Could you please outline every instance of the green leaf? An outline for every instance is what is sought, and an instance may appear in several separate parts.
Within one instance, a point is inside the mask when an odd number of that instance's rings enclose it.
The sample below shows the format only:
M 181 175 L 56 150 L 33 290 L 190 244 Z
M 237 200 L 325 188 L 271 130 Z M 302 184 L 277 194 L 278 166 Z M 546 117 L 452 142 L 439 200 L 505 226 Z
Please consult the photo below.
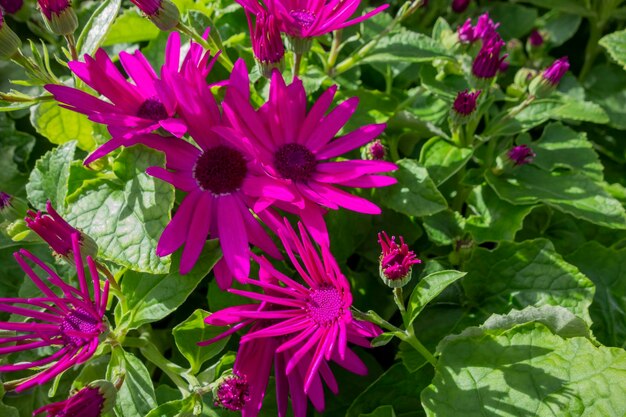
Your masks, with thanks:
M 436 59 L 452 59 L 448 51 L 443 45 L 431 38 L 423 34 L 410 31 L 402 31 L 400 32 L 384 36 L 380 40 L 369 54 L 363 59 L 357 62 L 361 64 L 379 62 L 387 63 L 402 62 L 419 62 L 430 61 Z
M 143 362 L 131 353 L 123 351 L 120 347 L 113 350 L 107 373 L 107 380 L 114 381 L 120 376 L 120 372 L 124 374 L 124 382 L 119 390 L 118 389 L 114 410 L 119 417 L 144 417 L 151 410 L 157 406 L 153 384 L 150 375 Z
M 358 417 L 364 413 L 371 412 L 382 406 L 389 405 L 393 406 L 396 413 L 401 416 L 414 417 L 424 415 L 420 404 L 419 397 L 421 390 L 427 386 L 431 379 L 432 373 L 432 368 L 426 367 L 415 373 L 409 373 L 405 366 L 401 363 L 396 363 L 383 374 L 358 396 L 353 402 L 344 417 Z
M 61 212 L 64 210 L 69 176 L 70 165 L 73 161 L 76 147 L 76 141 L 71 141 L 44 154 L 36 163 L 35 167 L 31 173 L 26 189 L 27 195 L 30 202 L 37 210 L 45 210 L 47 200 L 50 200 L 54 208 Z
M 465 226 L 465 230 L 471 234 L 475 241 L 479 243 L 488 242 L 497 242 L 503 240 L 514 240 L 516 233 L 523 228 L 524 219 L 532 210 L 534 206 L 530 205 L 513 205 L 499 198 L 491 188 L 480 186 L 473 189 L 468 199 L 468 205 L 473 214 L 466 219 Z
M 105 379 L 108 366 L 111 359 L 109 355 L 104 355 L 89 360 L 89 361 L 82 365 L 80 372 L 76 378 L 72 382 L 71 390 L 79 390 L 94 381 Z
M 518 0 L 521 2 L 528 3 L 540 7 L 556 11 L 561 11 L 587 17 L 592 16 L 596 13 L 595 12 L 586 7 L 587 0 Z
M 413 291 L 408 302 L 406 315 L 404 319 L 405 323 L 405 327 L 409 327 L 428 303 L 432 301 L 448 287 L 459 279 L 466 275 L 466 272 L 462 272 L 451 270 L 446 270 L 433 273 L 421 279 L 416 286 Z
M 537 239 L 520 242 L 501 242 L 497 248 L 492 251 L 482 248 L 477 248 L 465 266 L 468 274 L 462 283 L 467 295 L 481 310 L 505 315 L 512 309 L 521 309 L 527 306 L 541 307 L 545 305 L 562 306 L 591 325 L 588 309 L 593 298 L 594 290 L 593 283 L 574 266 L 567 263 L 555 250 L 551 242 L 545 239 Z
M 51 143 L 60 145 L 73 140 L 78 141 L 78 147 L 89 152 L 95 148 L 94 131 L 94 125 L 85 115 L 63 108 L 56 102 L 50 101 L 41 103 L 35 106 L 31 107 L 31 115 L 30 119 L 31 123 L 37 132 L 48 139 Z
M 626 72 L 615 65 L 604 64 L 593 68 L 584 82 L 588 98 L 601 106 L 605 111 L 609 117 L 609 126 L 626 131 L 626 109 L 623 104 L 626 99 Z
M 531 8 L 516 4 L 506 3 L 495 3 L 489 10 L 489 15 L 492 20 L 499 23 L 498 32 L 505 40 L 516 38 L 520 38 L 528 34 L 535 26 L 535 22 L 538 16 L 536 8 Z
M 620 30 L 607 35 L 600 39 L 599 44 L 603 46 L 607 51 L 611 57 L 626 69 L 626 30 Z
M 569 262 L 575 265 L 592 280 L 596 287 L 595 296 L 590 308 L 591 317 L 593 321 L 592 330 L 600 342 L 610 346 L 626 347 L 626 249 L 619 249 L 606 248 L 593 240 L 581 246 L 576 251 L 565 257 Z
M 157 37 L 160 32 L 158 28 L 151 22 L 134 9 L 128 9 L 120 16 L 114 22 L 104 40 L 101 46 L 110 46 L 121 43 L 134 43 L 151 40 Z
M 372 413 L 362 414 L 361 413 L 359 417 L 396 417 L 396 414 L 393 407 L 389 405 L 385 405 L 387 406 L 382 406 L 375 409 Z
M 472 149 L 466 148 L 460 148 L 440 137 L 433 137 L 424 144 L 421 150 L 419 161 L 427 169 L 430 176 L 436 185 L 439 186 L 461 169 L 471 158 L 473 153 Z
M 129 329 L 134 329 L 144 324 L 160 320 L 176 310 L 188 297 L 221 257 L 221 252 L 215 239 L 206 244 L 200 257 L 191 272 L 185 275 L 179 273 L 180 252 L 175 254 L 170 273 L 165 275 L 153 275 L 131 271 L 125 274 L 121 284 L 122 290 L 125 295 L 128 312 L 124 317 L 122 325 Z
M 396 162 L 400 169 L 393 174 L 398 180 L 398 184 L 378 190 L 381 198 L 380 202 L 387 207 L 409 216 L 427 216 L 441 211 L 447 208 L 447 202 L 436 187 L 429 175 L 427 169 L 419 165 L 416 161 L 409 159 L 403 159 Z
M 67 198 L 68 206 L 67 219 L 69 223 L 91 236 L 99 246 L 99 253 L 102 258 L 115 262 L 133 270 L 154 273 L 163 273 L 168 271 L 170 264 L 169 257 L 161 258 L 156 255 L 157 241 L 170 219 L 170 213 L 174 200 L 174 191 L 171 185 L 146 174 L 145 169 L 150 166 L 162 166 L 164 162 L 163 155 L 139 145 L 123 150 L 115 160 L 114 172 L 92 181 L 87 181 L 84 186 Z M 68 181 L 73 182 L 72 175 Z
M 568 95 L 559 95 L 560 106 L 553 109 L 550 114 L 550 118 L 557 120 L 582 121 L 599 124 L 605 124 L 609 122 L 610 118 L 604 109 L 599 105 L 593 102 L 581 100 L 575 98 Z
M 173 328 L 173 334 L 177 347 L 189 362 L 191 366 L 191 372 L 194 374 L 198 373 L 203 363 L 220 353 L 228 341 L 229 337 L 207 346 L 197 346 L 198 342 L 211 339 L 223 333 L 223 329 L 219 327 L 206 325 L 204 319 L 211 313 L 198 309 L 187 319 Z
M 101 45 L 108 33 L 120 9 L 121 4 L 121 0 L 103 0 L 96 11 L 92 15 L 80 34 L 77 43 L 77 49 L 81 58 L 84 54 L 93 55 Z
M 2 403 L 2 398 L 3 398 L 5 394 L 4 388 L 0 383 L 0 414 L 4 417 L 19 417 L 19 413 L 18 409 L 14 408 L 15 407 L 8 406 Z
M 439 246 L 444 246 L 451 245 L 462 237 L 465 220 L 458 212 L 448 209 L 427 217 L 423 218 L 423 226 L 431 242 Z
M 35 144 L 35 138 L 27 134 L 17 131 L 13 121 L 4 114 L 0 113 L 0 145 L 0 182 L 3 191 L 15 195 L 23 195 L 24 191 L 24 185 L 28 177 L 25 173 L 28 169 L 26 163 Z
M 600 416 L 607 417 L 626 415 L 626 352 L 617 348 L 596 347 L 586 338 L 578 337 L 563 339 L 539 323 L 529 323 L 504 331 L 500 330 L 486 331 L 461 337 L 454 337 L 442 346 L 441 354 L 432 384 L 422 392 L 422 403 L 428 416 L 445 417 L 449 416 L 482 417 L 486 415 L 518 417 L 523 416 Z
M 188 397 L 184 399 L 167 402 L 150 411 L 145 417 L 194 417 L 194 406 L 197 400 L 193 397 Z
M 384 346 L 391 342 L 396 335 L 394 333 L 390 332 L 386 332 L 384 333 L 383 333 L 371 340 L 371 346 L 374 347 L 379 347 Z
M 565 12 L 551 11 L 543 15 L 541 19 L 543 22 L 541 29 L 545 34 L 545 38 L 551 47 L 556 47 L 561 45 L 575 35 L 583 19 L 578 15 Z

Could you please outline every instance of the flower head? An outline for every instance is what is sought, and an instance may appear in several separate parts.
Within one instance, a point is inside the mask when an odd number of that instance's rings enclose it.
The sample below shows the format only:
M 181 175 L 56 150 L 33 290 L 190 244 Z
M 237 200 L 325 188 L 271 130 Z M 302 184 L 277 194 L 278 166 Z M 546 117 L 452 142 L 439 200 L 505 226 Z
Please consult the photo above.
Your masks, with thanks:
M 180 18 L 180 13 L 176 5 L 169 0 L 131 0 L 160 30 L 167 31 L 174 29 L 178 25 Z
M 17 35 L 11 29 L 5 22 L 2 10 L 0 10 L 0 58 L 6 59 L 11 57 L 17 52 L 21 45 L 21 41 Z
M 240 375 L 245 375 L 250 385 L 250 400 L 244 410 L 244 416 L 253 417 L 258 415 L 273 358 L 276 372 L 279 417 L 285 414 L 289 392 L 291 396 L 295 417 L 306 416 L 307 396 L 318 411 L 324 410 L 323 380 L 333 392 L 337 392 L 337 384 L 328 365 L 331 360 L 351 371 L 363 375 L 368 371 L 362 361 L 348 347 L 348 342 L 369 347 L 368 339 L 381 333 L 376 326 L 354 319 L 351 312 L 352 297 L 348 281 L 342 273 L 327 246 L 321 245 L 321 257 L 303 226 L 299 223 L 300 239 L 285 219 L 285 227 L 280 231 L 279 236 L 293 265 L 304 284 L 281 273 L 264 258 L 251 254 L 260 266 L 260 280 L 246 280 L 247 284 L 261 288 L 264 293 L 232 289 L 228 291 L 262 302 L 259 304 L 250 304 L 230 307 L 212 314 L 205 320 L 207 324 L 220 326 L 237 324 L 222 335 L 200 344 L 210 344 L 248 325 L 252 325 L 249 332 L 242 337 L 234 369 Z M 296 257 L 294 249 L 300 256 L 300 261 Z
M 97 246 L 90 237 L 82 233 L 73 227 L 56 212 L 48 200 L 46 207 L 47 215 L 39 211 L 36 213 L 31 210 L 28 211 L 25 219 L 27 226 L 40 236 L 51 248 L 55 254 L 71 262 L 74 256 L 72 238 L 73 234 L 78 234 L 81 247 L 85 255 L 90 255 L 94 256 L 97 252 Z
M 496 29 L 501 25 L 499 23 L 495 23 L 490 18 L 488 13 L 483 13 L 477 20 L 476 26 L 472 26 L 472 22 L 469 18 L 457 29 L 459 41 L 463 43 L 472 43 L 477 40 L 482 40 L 483 44 L 493 38 L 501 39 Z
M 254 26 L 251 21 L 251 15 L 247 13 L 248 22 L 250 29 L 253 51 L 261 72 L 265 77 L 270 78 L 272 70 L 275 68 L 281 70 L 284 65 L 283 59 L 285 52 L 282 39 L 276 18 L 272 15 L 262 11 L 256 15 Z
M 38 0 L 39 6 L 49 28 L 52 32 L 58 35 L 68 35 L 73 33 L 78 26 L 78 20 L 76 14 L 72 8 L 70 0 Z
M 231 127 L 227 129 L 216 129 L 217 133 L 225 137 L 237 138 L 237 142 L 250 144 L 249 148 L 267 175 L 259 183 L 257 189 L 265 192 L 261 201 L 265 206 L 272 204 L 287 211 L 300 214 L 303 222 L 319 243 L 328 243 L 328 234 L 323 220 L 324 208 L 337 209 L 341 207 L 365 214 L 380 214 L 380 208 L 367 200 L 344 191 L 340 187 L 374 188 L 393 184 L 397 181 L 392 177 L 377 174 L 398 169 L 394 163 L 384 161 L 348 160 L 338 162 L 328 161 L 370 142 L 384 130 L 385 124 L 374 124 L 361 127 L 338 138 L 334 138 L 356 110 L 359 98 L 351 97 L 327 113 L 337 89 L 336 85 L 325 91 L 311 108 L 307 110 L 307 96 L 301 80 L 297 78 L 287 86 L 281 74 L 275 70 L 272 76 L 268 101 L 259 110 L 255 110 L 250 103 L 247 71 L 240 60 L 236 68 L 223 104 L 224 114 Z M 255 211 L 259 212 L 262 206 L 257 204 Z M 233 80 L 237 76 L 241 81 Z
M 133 81 L 128 81 L 116 67 L 105 51 L 101 49 L 96 52 L 95 59 L 85 54 L 85 62 L 72 61 L 69 65 L 71 70 L 88 85 L 110 101 L 102 100 L 78 89 L 59 85 L 46 85 L 46 89 L 51 92 L 63 107 L 89 116 L 90 120 L 107 125 L 112 138 L 92 153 L 84 162 L 88 164 L 106 155 L 121 146 L 130 146 L 140 142 L 150 146 L 148 133 L 155 131 L 175 137 L 182 137 L 188 128 L 176 113 L 178 104 L 170 84 L 163 82 L 162 78 L 168 74 L 182 73 L 184 77 L 197 82 L 202 81 L 202 85 L 206 87 L 205 79 L 215 61 L 199 44 L 192 42 L 188 52 L 180 65 L 181 42 L 179 33 L 173 32 L 168 39 L 165 56 L 165 62 L 158 76 L 141 52 L 137 51 L 132 54 L 121 52 L 119 58 L 122 65 Z
M 538 47 L 542 45 L 544 43 L 544 39 L 540 32 L 536 29 L 533 29 L 529 36 L 529 41 L 530 45 L 534 47 Z
M 505 43 L 498 37 L 493 37 L 483 44 L 483 46 L 474 60 L 472 66 L 472 72 L 475 77 L 479 79 L 491 79 L 495 77 L 500 69 L 501 66 L 507 55 L 500 57 L 501 50 Z
M 46 357 L 35 361 L 0 365 L 0 372 L 13 372 L 35 368 L 39 371 L 16 385 L 16 391 L 22 391 L 39 384 L 44 384 L 71 367 L 87 361 L 95 352 L 99 344 L 100 337 L 107 329 L 104 317 L 108 296 L 109 282 L 105 282 L 101 289 L 96 264 L 90 256 L 85 257 L 91 278 L 91 286 L 87 283 L 82 256 L 80 250 L 80 238 L 78 232 L 71 235 L 71 241 L 79 284 L 78 288 L 72 287 L 65 282 L 47 265 L 24 248 L 14 254 L 15 259 L 29 277 L 42 293 L 41 297 L 25 298 L 0 298 L 0 311 L 24 317 L 27 321 L 0 322 L 0 330 L 13 331 L 15 335 L 0 337 L 0 354 L 4 355 L 18 352 L 29 351 L 45 347 L 54 347 L 58 349 Z M 40 278 L 26 260 L 33 263 L 44 271 L 48 276 L 44 279 Z M 60 295 L 54 292 L 51 287 L 59 291 Z M 90 296 L 90 286 L 94 297 Z
M 16 13 L 22 8 L 23 4 L 23 0 L 0 0 L 0 7 L 8 14 L 12 14 Z
M 417 258 L 414 252 L 409 250 L 409 248 L 404 241 L 401 235 L 399 245 L 395 240 L 395 236 L 389 237 L 386 232 L 378 233 L 378 240 L 381 246 L 382 252 L 380 258 L 379 270 L 381 279 L 390 287 L 401 287 L 405 285 L 410 281 L 412 274 L 412 266 L 416 264 L 420 264 L 421 260 Z
M 115 387 L 109 381 L 100 380 L 89 384 L 65 400 L 47 405 L 38 409 L 33 412 L 33 416 L 46 412 L 46 417 L 100 417 L 111 410 L 115 404 L 116 391 Z
M 507 153 L 508 158 L 513 162 L 515 166 L 523 165 L 526 164 L 531 163 L 536 155 L 531 148 L 524 144 L 522 145 L 516 146 L 510 149 Z
M 453 12 L 458 13 L 463 13 L 468 7 L 471 1 L 472 0 L 453 0 L 451 6 Z
M 218 383 L 216 388 L 214 391 L 214 406 L 221 407 L 233 411 L 238 411 L 242 410 L 250 399 L 249 385 L 245 376 L 241 376 L 236 373 L 222 378 Z
M 458 115 L 462 117 L 466 117 L 471 115 L 476 109 L 477 105 L 477 99 L 481 93 L 481 89 L 474 92 L 468 92 L 468 90 L 464 90 L 459 92 L 453 103 L 453 111 Z

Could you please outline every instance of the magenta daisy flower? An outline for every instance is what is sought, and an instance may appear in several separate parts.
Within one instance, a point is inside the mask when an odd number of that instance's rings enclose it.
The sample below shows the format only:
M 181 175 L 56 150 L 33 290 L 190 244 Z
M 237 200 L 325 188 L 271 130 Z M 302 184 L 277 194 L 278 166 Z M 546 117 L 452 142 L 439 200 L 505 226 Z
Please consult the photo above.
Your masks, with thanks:
M 65 400 L 53 403 L 40 408 L 33 412 L 33 416 L 43 413 L 46 413 L 45 417 L 100 417 L 111 410 L 115 404 L 116 391 L 115 387 L 109 381 L 100 380 L 92 383 L 78 391 Z
M 51 84 L 45 86 L 65 108 L 87 115 L 90 120 L 107 125 L 112 138 L 91 154 L 84 162 L 88 164 L 106 155 L 121 146 L 128 146 L 138 143 L 145 143 L 149 137 L 145 135 L 156 130 L 180 138 L 185 134 L 187 127 L 176 115 L 177 105 L 175 94 L 159 77 L 141 52 L 137 51 L 132 54 L 121 52 L 119 57 L 122 65 L 131 78 L 130 81 L 120 72 L 105 51 L 100 48 L 93 58 L 85 54 L 85 62 L 73 61 L 69 63 L 70 68 L 80 79 L 108 100 L 100 99 L 80 90 L 71 87 Z M 203 50 L 201 46 L 192 42 L 189 53 L 185 57 L 181 68 L 179 67 L 181 47 L 180 36 L 177 32 L 173 32 L 168 39 L 165 56 L 165 62 L 160 72 L 161 78 L 166 74 L 180 72 L 194 78 L 206 77 L 214 61 L 210 59 L 210 54 Z
M 26 298 L 0 298 L 0 311 L 24 317 L 27 321 L 19 322 L 0 322 L 0 330 L 12 331 L 16 335 L 0 337 L 0 354 L 4 355 L 47 347 L 58 347 L 56 351 L 45 358 L 33 361 L 0 365 L 0 372 L 13 372 L 36 368 L 38 372 L 16 385 L 16 391 L 22 391 L 39 384 L 46 383 L 71 367 L 85 362 L 94 354 L 99 344 L 100 337 L 107 329 L 104 316 L 108 297 L 109 284 L 107 280 L 101 290 L 96 264 L 90 256 L 86 257 L 88 269 L 91 276 L 91 285 L 88 284 L 84 269 L 83 258 L 80 251 L 79 234 L 74 232 L 71 239 L 79 285 L 78 289 L 68 285 L 47 265 L 28 251 L 23 249 L 13 255 L 25 272 L 42 293 L 42 297 Z M 45 281 L 37 275 L 27 261 L 31 262 L 43 270 L 47 275 Z M 61 295 L 57 295 L 52 288 L 58 290 Z M 93 293 L 93 299 L 90 293 L 90 289 Z
M 231 78 L 231 84 L 223 104 L 224 114 L 232 128 L 217 128 L 216 132 L 225 137 L 239 137 L 241 141 L 253 144 L 251 150 L 268 175 L 260 180 L 258 190 L 250 190 L 261 198 L 254 211 L 260 212 L 265 205 L 273 204 L 287 211 L 298 214 L 317 242 L 328 244 L 327 230 L 322 216 L 326 208 L 333 209 L 344 208 L 365 214 L 380 214 L 380 208 L 368 200 L 349 193 L 338 187 L 369 188 L 387 186 L 396 183 L 395 178 L 377 174 L 394 171 L 398 167 L 390 162 L 375 160 L 347 160 L 336 162 L 330 160 L 370 142 L 384 130 L 386 124 L 373 124 L 364 126 L 342 136 L 335 138 L 355 111 L 358 104 L 358 98 L 354 97 L 343 102 L 326 115 L 338 87 L 334 86 L 324 92 L 311 108 L 307 110 L 307 96 L 301 80 L 295 77 L 293 84 L 286 85 L 281 74 L 275 70 L 271 81 L 268 101 L 257 111 L 250 105 L 248 74 L 244 66 L 240 65 Z
M 168 77 L 167 82 L 176 86 L 177 99 L 181 104 L 179 111 L 181 118 L 189 127 L 189 133 L 197 146 L 185 141 L 173 141 L 157 137 L 152 143 L 153 147 L 164 152 L 166 156 L 166 168 L 152 167 L 146 171 L 151 175 L 170 183 L 187 194 L 159 240 L 157 251 L 158 256 L 166 256 L 184 245 L 179 272 L 185 274 L 190 271 L 197 260 L 208 236 L 219 238 L 224 258 L 214 269 L 220 288 L 229 288 L 233 276 L 238 279 L 248 278 L 250 266 L 248 247 L 250 242 L 271 255 L 280 258 L 280 253 L 259 222 L 250 211 L 259 194 L 264 195 L 263 187 L 268 187 L 263 179 L 267 175 L 255 164 L 247 142 L 235 140 L 227 140 L 215 134 L 209 127 L 220 124 L 220 111 L 209 88 L 194 89 L 192 84 L 180 76 Z M 264 221 L 272 216 L 271 210 L 266 210 L 258 215 Z M 242 60 L 236 67 L 242 65 Z
M 322 381 L 334 392 L 339 390 L 329 366 L 330 360 L 357 374 L 364 374 L 368 371 L 362 361 L 348 347 L 348 342 L 370 347 L 368 339 L 380 334 L 380 329 L 369 323 L 355 320 L 351 313 L 352 298 L 348 281 L 342 273 L 327 246 L 321 245 L 321 258 L 303 226 L 299 223 L 300 239 L 285 219 L 285 227 L 279 232 L 279 236 L 293 265 L 304 282 L 302 284 L 278 271 L 263 257 L 252 255 L 260 266 L 260 280 L 245 280 L 247 284 L 259 287 L 263 293 L 232 289 L 228 291 L 262 302 L 258 304 L 234 306 L 212 314 L 205 320 L 207 324 L 221 326 L 235 324 L 227 332 L 200 345 L 210 344 L 252 323 L 250 331 L 240 339 L 240 347 L 234 369 L 240 375 L 246 378 L 249 385 L 250 398 L 244 409 L 244 416 L 254 417 L 259 411 L 270 370 L 269 364 L 274 357 L 279 417 L 286 413 L 288 393 L 291 397 L 295 417 L 305 416 L 309 398 L 318 411 L 324 410 L 324 393 Z M 293 249 L 300 255 L 300 261 L 296 258 Z

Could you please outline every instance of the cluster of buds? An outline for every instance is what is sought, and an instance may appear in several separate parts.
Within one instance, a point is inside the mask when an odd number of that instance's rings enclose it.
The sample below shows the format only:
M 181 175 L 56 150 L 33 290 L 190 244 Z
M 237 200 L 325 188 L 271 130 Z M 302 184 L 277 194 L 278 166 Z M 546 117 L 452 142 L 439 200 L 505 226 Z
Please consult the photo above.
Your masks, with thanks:
M 179 24 L 180 18 L 180 13 L 176 5 L 169 0 L 131 0 L 146 16 L 151 21 L 161 30 L 165 31 L 169 31 L 175 28 Z
M 21 46 L 21 42 L 18 36 L 11 29 L 6 23 L 3 14 L 0 10 L 0 58 L 5 59 L 9 59 L 15 55 L 18 51 Z
M 65 400 L 47 405 L 34 411 L 33 416 L 43 413 L 47 413 L 45 417 L 100 417 L 113 409 L 115 402 L 117 392 L 115 387 L 111 382 L 104 380 L 99 380 L 91 383 L 75 393 Z
M 412 276 L 412 266 L 422 262 L 417 257 L 414 252 L 409 249 L 402 236 L 400 236 L 400 243 L 396 243 L 395 236 L 389 237 L 386 232 L 378 233 L 378 240 L 381 246 L 382 252 L 379 261 L 379 273 L 380 277 L 387 286 L 394 288 L 402 287 L 410 281 Z
M 71 0 L 37 0 L 43 16 L 50 31 L 58 35 L 66 36 L 74 33 L 78 26 L 78 18 L 71 5 Z

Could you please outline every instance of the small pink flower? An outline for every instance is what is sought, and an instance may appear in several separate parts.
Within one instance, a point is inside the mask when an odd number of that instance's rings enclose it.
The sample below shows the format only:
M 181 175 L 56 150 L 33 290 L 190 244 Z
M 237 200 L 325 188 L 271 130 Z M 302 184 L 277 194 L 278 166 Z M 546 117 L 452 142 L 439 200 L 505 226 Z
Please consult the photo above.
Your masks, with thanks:
M 483 43 L 483 46 L 474 60 L 472 66 L 472 72 L 475 77 L 481 79 L 490 79 L 496 76 L 503 62 L 507 55 L 500 57 L 501 50 L 505 43 L 498 38 L 494 37 Z
M 536 155 L 531 148 L 524 144 L 524 145 L 515 146 L 507 152 L 507 155 L 512 162 L 513 162 L 515 166 L 525 165 L 526 164 L 531 163 Z
M 242 410 L 250 399 L 249 385 L 245 376 L 241 376 L 235 373 L 226 377 L 220 381 L 214 394 L 214 406 L 221 407 L 233 411 L 238 411 Z
M 411 278 L 412 270 L 412 266 L 421 263 L 413 251 L 411 251 L 404 241 L 401 235 L 399 245 L 395 240 L 395 235 L 390 238 L 384 231 L 378 234 L 378 240 L 381 246 L 382 252 L 380 258 L 380 264 L 379 268 L 381 278 L 385 283 L 391 287 L 400 287 L 408 283 Z
M 558 85 L 561 79 L 570 68 L 568 57 L 564 56 L 556 60 L 542 73 L 542 77 L 549 83 L 554 86 Z
M 472 22 L 469 18 L 457 29 L 459 41 L 463 43 L 472 43 L 477 40 L 481 39 L 484 43 L 495 37 L 495 38 L 500 39 L 497 29 L 500 24 L 498 23 L 494 23 L 490 18 L 488 13 L 483 13 L 477 20 L 476 26 L 472 26 Z
M 481 94 L 481 90 L 473 92 L 468 92 L 468 90 L 465 90 L 458 93 L 453 103 L 453 108 L 455 112 L 461 116 L 468 116 L 472 114 L 476 109 L 477 105 L 477 100 L 480 94 Z
M 17 352 L 30 351 L 44 347 L 54 347 L 58 349 L 42 359 L 14 364 L 0 364 L 0 372 L 14 372 L 37 368 L 37 372 L 31 377 L 17 384 L 16 391 L 22 391 L 39 384 L 44 384 L 71 367 L 85 362 L 94 354 L 99 344 L 100 337 L 107 329 L 104 317 L 108 296 L 109 284 L 107 280 L 101 290 L 99 277 L 95 261 L 89 256 L 85 257 L 91 277 L 92 299 L 84 270 L 83 258 L 80 251 L 79 233 L 73 233 L 71 237 L 71 245 L 79 283 L 79 288 L 72 287 L 62 280 L 50 267 L 24 248 L 14 254 L 16 261 L 42 293 L 42 297 L 24 298 L 0 298 L 0 311 L 24 317 L 27 321 L 0 322 L 0 330 L 13 331 L 15 335 L 0 337 L 0 354 L 5 355 Z M 37 275 L 27 260 L 35 264 L 47 274 L 45 281 Z M 51 286 L 60 292 L 60 296 L 52 290 Z
M 43 413 L 47 413 L 45 417 L 100 417 L 112 409 L 115 401 L 116 393 L 115 387 L 109 381 L 100 380 L 89 384 L 65 400 L 47 405 L 38 409 L 33 412 L 33 416 Z

